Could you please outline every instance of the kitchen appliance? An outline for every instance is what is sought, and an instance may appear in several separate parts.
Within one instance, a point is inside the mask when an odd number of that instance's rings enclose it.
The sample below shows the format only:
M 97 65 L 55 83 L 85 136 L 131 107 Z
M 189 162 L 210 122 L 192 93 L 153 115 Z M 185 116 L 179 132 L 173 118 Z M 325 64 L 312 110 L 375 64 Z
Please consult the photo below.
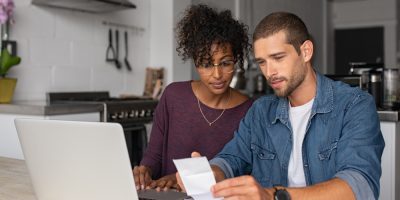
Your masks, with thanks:
M 382 106 L 382 87 L 382 75 L 381 71 L 371 70 L 369 72 L 369 79 L 370 81 L 368 83 L 368 92 L 374 97 L 375 103 L 378 108 L 381 108 Z
M 355 75 L 335 75 L 328 74 L 324 75 L 331 79 L 337 81 L 341 81 L 348 84 L 353 87 L 357 87 L 362 88 L 362 79 L 361 75 L 353 74 Z
M 386 109 L 395 110 L 399 110 L 400 106 L 400 69 L 392 69 L 388 68 L 383 70 L 383 84 L 384 88 L 383 93 L 383 107 Z
M 32 4 L 43 6 L 55 7 L 59 8 L 75 10 L 94 13 L 110 12 L 115 11 L 127 9 L 133 9 L 137 7 L 128 0 L 32 0 Z
M 230 84 L 230 87 L 240 90 L 244 90 L 246 87 L 246 80 L 247 82 L 245 75 L 245 70 L 239 67 L 235 70 L 235 73 Z
M 350 62 L 349 65 L 350 66 L 349 73 L 351 75 L 360 75 L 361 77 L 361 89 L 366 90 L 364 91 L 369 91 L 369 88 L 368 88 L 370 80 L 370 74 L 371 70 L 380 71 L 382 71 L 383 67 L 383 63 L 375 63 L 355 62 Z
M 156 108 L 158 101 L 145 97 L 123 98 L 118 98 L 110 97 L 109 92 L 105 91 L 101 91 L 97 92 L 51 92 L 47 94 L 47 101 L 51 104 L 61 104 L 79 102 L 79 103 L 96 104 L 103 104 L 104 110 L 101 114 L 100 119 L 104 122 L 113 122 L 121 124 L 124 130 L 129 154 L 132 166 L 138 165 L 142 157 L 147 144 L 147 133 L 145 124 L 152 122 L 155 108 Z

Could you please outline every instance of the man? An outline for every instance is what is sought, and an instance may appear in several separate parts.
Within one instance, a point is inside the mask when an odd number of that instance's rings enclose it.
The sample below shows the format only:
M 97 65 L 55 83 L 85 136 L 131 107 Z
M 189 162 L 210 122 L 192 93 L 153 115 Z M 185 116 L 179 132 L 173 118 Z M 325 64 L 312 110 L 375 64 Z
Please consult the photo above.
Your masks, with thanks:
M 242 121 L 234 137 L 215 158 L 210 161 L 215 176 L 218 183 L 211 188 L 214 196 L 237 199 L 303 199 L 377 199 L 379 195 L 379 182 L 381 174 L 381 158 L 384 147 L 384 142 L 380 129 L 379 121 L 372 96 L 356 88 L 352 88 L 342 82 L 335 82 L 314 71 L 311 62 L 314 48 L 307 29 L 300 18 L 291 13 L 277 12 L 265 17 L 258 25 L 253 36 L 255 58 L 275 95 L 262 97 L 255 102 Z M 196 152 L 191 156 L 199 156 Z

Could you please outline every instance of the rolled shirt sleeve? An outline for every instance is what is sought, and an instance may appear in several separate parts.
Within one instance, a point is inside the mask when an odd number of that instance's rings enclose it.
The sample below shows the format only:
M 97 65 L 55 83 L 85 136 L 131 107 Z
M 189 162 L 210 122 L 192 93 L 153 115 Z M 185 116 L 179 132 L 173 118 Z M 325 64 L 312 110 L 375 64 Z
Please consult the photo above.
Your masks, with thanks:
M 352 170 L 345 170 L 338 172 L 334 177 L 339 178 L 347 182 L 351 188 L 357 200 L 375 200 L 373 191 L 372 190 L 368 182 L 359 172 Z
M 225 178 L 233 178 L 234 176 L 232 169 L 229 164 L 229 163 L 224 160 L 225 159 L 219 158 L 215 158 L 209 161 L 210 165 L 214 165 L 219 167 L 223 172 L 225 176 Z

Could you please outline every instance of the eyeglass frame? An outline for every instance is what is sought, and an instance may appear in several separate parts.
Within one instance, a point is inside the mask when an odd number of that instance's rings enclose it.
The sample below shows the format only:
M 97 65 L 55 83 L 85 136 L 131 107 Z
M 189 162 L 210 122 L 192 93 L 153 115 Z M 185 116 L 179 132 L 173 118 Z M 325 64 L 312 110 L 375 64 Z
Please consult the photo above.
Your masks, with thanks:
M 212 75 L 214 72 L 216 67 L 221 67 L 223 73 L 225 74 L 229 74 L 234 72 L 235 70 L 237 61 L 235 60 L 225 60 L 227 61 L 222 61 L 219 63 L 203 63 L 196 66 L 199 70 L 200 73 L 208 75 Z M 225 72 L 223 71 L 224 67 L 223 65 L 227 63 L 227 62 L 231 63 L 225 67 L 229 67 L 231 65 L 233 66 L 231 71 L 227 72 Z M 201 72 L 201 70 L 212 70 L 208 72 Z

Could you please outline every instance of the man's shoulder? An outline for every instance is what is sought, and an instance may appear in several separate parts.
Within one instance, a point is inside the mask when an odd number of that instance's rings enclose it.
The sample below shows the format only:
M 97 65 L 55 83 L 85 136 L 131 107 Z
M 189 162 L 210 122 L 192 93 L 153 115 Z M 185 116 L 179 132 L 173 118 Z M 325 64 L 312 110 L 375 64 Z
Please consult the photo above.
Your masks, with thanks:
M 263 112 L 261 113 L 270 112 L 274 112 L 278 106 L 280 98 L 275 95 L 265 95 L 260 97 L 255 100 L 254 101 L 250 109 L 256 112 Z
M 264 95 L 260 97 L 255 100 L 254 101 L 253 105 L 260 106 L 269 106 L 275 104 L 279 102 L 279 98 L 275 95 L 272 94 L 268 95 Z
M 335 96 L 337 99 L 348 98 L 356 98 L 358 97 L 367 98 L 371 96 L 368 92 L 362 90 L 358 87 L 353 87 L 345 83 L 338 81 L 336 81 L 332 83 L 333 87 L 333 88 Z
M 369 102 L 369 103 L 374 101 L 373 97 L 367 92 L 362 90 L 358 87 L 353 87 L 345 83 L 338 81 L 333 81 L 332 88 L 333 88 L 334 100 L 337 103 L 343 103 L 347 105 L 353 105 L 363 101 L 365 102 Z

